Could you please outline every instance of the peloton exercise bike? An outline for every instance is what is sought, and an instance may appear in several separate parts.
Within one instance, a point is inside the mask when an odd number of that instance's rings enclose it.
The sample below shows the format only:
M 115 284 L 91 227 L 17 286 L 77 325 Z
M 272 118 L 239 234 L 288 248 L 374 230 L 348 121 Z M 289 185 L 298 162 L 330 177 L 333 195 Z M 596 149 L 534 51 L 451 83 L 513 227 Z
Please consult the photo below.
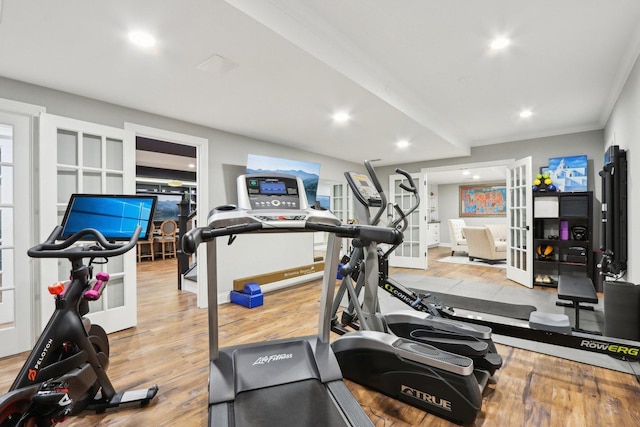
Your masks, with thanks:
M 440 349 L 472 358 L 475 368 L 487 371 L 492 376 L 502 365 L 502 360 L 491 338 L 491 328 L 440 317 L 439 311 L 423 301 L 431 296 L 427 293 L 419 294 L 388 276 L 388 257 L 396 249 L 397 244 L 386 249 L 377 248 L 378 260 L 378 272 L 372 271 L 369 279 L 391 295 L 414 309 L 394 311 L 382 314 L 376 296 L 375 307 L 376 316 L 380 318 L 379 327 L 396 335 L 434 346 Z M 389 218 L 391 212 L 395 212 L 398 218 L 389 220 L 388 225 L 404 231 L 408 223 L 407 217 L 418 207 L 420 201 L 417 189 L 410 174 L 404 170 L 396 169 L 396 173 L 404 175 L 409 185 L 400 184 L 401 188 L 413 195 L 414 203 L 405 213 L 397 204 L 387 206 L 385 194 L 370 161 L 364 161 L 369 175 L 346 171 L 345 176 L 358 204 L 356 206 L 356 218 L 359 224 L 377 224 L 386 208 Z M 350 329 L 357 329 L 361 327 L 356 320 L 360 317 L 357 297 L 367 285 L 376 286 L 372 283 L 366 283 L 363 247 L 371 242 L 353 241 L 354 248 L 348 261 L 341 269 L 343 280 L 335 298 L 332 310 L 332 331 L 343 335 Z M 342 312 L 340 322 L 337 313 L 345 292 L 349 294 L 349 304 Z M 370 216 L 370 208 L 378 209 L 372 219 Z M 356 281 L 355 290 L 352 283 L 352 276 Z
M 151 221 L 156 201 L 155 196 L 114 196 L 73 194 L 61 224 L 57 226 L 46 240 L 28 250 L 28 256 L 35 258 L 67 258 L 71 263 L 70 280 L 49 286 L 49 292 L 55 296 L 55 310 L 8 392 L 0 397 L 0 427 L 35 427 L 52 426 L 85 409 L 101 412 L 124 404 L 148 404 L 158 391 L 157 385 L 141 390 L 116 392 L 106 372 L 109 362 L 109 343 L 105 331 L 84 317 L 89 311 L 89 302 L 100 298 L 110 276 L 100 271 L 93 282 L 93 264 L 104 264 L 109 258 L 123 254 L 133 248 L 139 238 L 146 238 L 151 228 Z M 89 258 L 88 264 L 83 263 L 84 258 Z M 80 245 L 74 245 L 81 241 L 86 241 Z

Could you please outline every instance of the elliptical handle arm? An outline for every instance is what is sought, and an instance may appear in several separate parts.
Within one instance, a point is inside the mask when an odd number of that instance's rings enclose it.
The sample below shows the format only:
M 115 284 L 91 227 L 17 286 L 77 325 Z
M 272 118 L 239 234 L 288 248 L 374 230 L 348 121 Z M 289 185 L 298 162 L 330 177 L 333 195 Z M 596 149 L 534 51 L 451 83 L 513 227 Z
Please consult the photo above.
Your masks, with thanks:
M 383 193 L 383 189 L 381 184 L 378 178 L 374 168 L 369 160 L 365 160 L 364 163 L 366 169 L 377 191 L 382 195 Z M 386 202 L 382 204 L 386 205 Z
M 381 198 L 382 203 L 380 208 L 371 221 L 371 224 L 374 225 L 378 223 L 381 217 L 386 209 L 387 201 L 386 196 L 374 168 L 369 160 L 365 160 L 364 163 L 366 169 L 373 183 Z
M 412 177 L 410 173 L 405 170 L 398 168 L 396 168 L 395 172 L 402 175 L 406 177 L 409 183 L 409 188 L 404 183 L 400 183 L 399 187 L 413 194 L 415 201 L 414 205 L 407 211 L 404 214 L 405 219 L 412 213 L 417 209 L 420 203 L 420 199 L 419 192 Z
M 406 191 L 413 193 L 417 195 L 418 190 L 417 189 L 415 185 L 414 181 L 410 173 L 405 170 L 396 167 L 395 172 L 402 175 L 406 177 L 409 183 L 410 187 L 408 187 L 403 183 L 399 184 L 399 187 L 405 190 Z
M 398 219 L 392 222 L 391 225 L 397 228 L 401 231 L 403 232 L 407 229 L 408 225 L 408 221 L 406 216 L 405 214 L 400 207 L 397 204 L 393 205 L 393 206 L 395 210 L 398 215 Z M 401 222 L 402 226 L 398 227 Z
M 56 243 L 63 230 L 62 226 L 58 225 L 44 242 L 34 246 L 27 251 L 28 255 L 33 258 L 66 258 L 70 256 L 74 258 L 91 257 L 102 257 L 106 258 L 123 254 L 135 246 L 142 229 L 138 224 L 131 238 L 126 244 L 110 243 L 99 230 L 91 228 L 83 229 L 75 233 L 60 243 Z M 71 247 L 77 242 L 87 235 L 93 236 L 100 246 L 105 249 L 97 251 L 80 247 Z

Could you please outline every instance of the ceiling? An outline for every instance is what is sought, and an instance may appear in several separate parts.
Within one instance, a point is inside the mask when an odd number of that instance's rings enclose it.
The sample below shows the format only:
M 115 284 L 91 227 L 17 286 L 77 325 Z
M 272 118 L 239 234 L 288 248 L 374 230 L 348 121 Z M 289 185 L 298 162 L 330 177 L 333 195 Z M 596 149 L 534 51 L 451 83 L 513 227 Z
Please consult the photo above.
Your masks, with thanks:
M 157 0 L 118 0 L 102 1 L 70 0 L 0 0 L 0 76 L 2 76 L 359 163 L 366 159 L 381 159 L 380 166 L 470 155 L 469 147 L 602 128 L 640 51 L 640 0 L 401 0 L 208 0 L 163 1 L 160 8 Z M 128 42 L 128 31 L 142 29 L 157 37 L 155 48 L 144 51 Z M 508 36 L 513 43 L 503 51 L 491 51 L 487 46 L 495 36 Z M 349 110 L 353 120 L 346 125 L 335 125 L 329 117 L 337 109 Z M 393 146 L 400 137 L 411 142 L 405 150 Z M 525 120 L 518 115 L 525 107 L 534 113 Z
M 428 172 L 428 184 L 470 184 L 479 183 L 498 182 L 502 183 L 506 181 L 506 166 L 485 166 L 483 167 L 463 167 L 447 168 L 447 170 L 432 171 Z

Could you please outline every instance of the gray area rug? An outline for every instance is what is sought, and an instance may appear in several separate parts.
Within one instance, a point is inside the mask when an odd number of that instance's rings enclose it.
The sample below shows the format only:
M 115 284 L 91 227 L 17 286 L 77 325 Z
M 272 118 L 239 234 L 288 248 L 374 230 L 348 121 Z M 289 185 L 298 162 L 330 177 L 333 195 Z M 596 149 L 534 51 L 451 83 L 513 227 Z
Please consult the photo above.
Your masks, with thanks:
M 418 290 L 444 293 L 448 294 L 513 304 L 523 304 L 535 306 L 538 311 L 565 314 L 569 317 L 571 325 L 575 324 L 573 308 L 561 307 L 555 305 L 557 294 L 540 290 L 466 281 L 404 273 L 398 273 L 390 277 L 407 287 Z M 493 334 L 493 340 L 498 343 L 606 368 L 636 375 L 633 369 L 639 369 L 637 362 L 632 367 L 629 362 L 620 361 L 604 355 L 536 342 L 513 337 L 504 336 Z M 594 305 L 595 311 L 580 310 L 580 325 L 582 329 L 602 332 L 604 328 L 603 302 L 601 298 L 599 303 Z M 378 290 L 381 312 L 410 309 L 407 305 L 384 291 Z M 513 323 L 513 320 L 502 317 L 485 315 L 491 321 Z M 484 313 L 461 309 L 455 311 L 461 316 L 483 314 Z
M 479 266 L 499 268 L 506 268 L 506 261 L 499 262 L 492 264 L 487 262 L 475 261 L 470 261 L 468 256 L 457 256 L 449 256 L 439 259 L 438 262 L 467 265 Z

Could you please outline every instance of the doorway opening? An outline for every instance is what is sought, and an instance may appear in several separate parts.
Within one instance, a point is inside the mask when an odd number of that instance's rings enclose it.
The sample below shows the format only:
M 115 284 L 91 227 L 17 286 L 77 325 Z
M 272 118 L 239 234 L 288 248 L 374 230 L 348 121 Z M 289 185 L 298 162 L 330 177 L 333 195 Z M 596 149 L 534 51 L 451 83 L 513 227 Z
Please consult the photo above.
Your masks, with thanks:
M 160 227 L 164 221 L 176 221 L 178 228 L 176 234 L 178 237 L 199 223 L 206 223 L 206 214 L 208 210 L 208 143 L 207 139 L 129 123 L 125 123 L 125 129 L 134 131 L 136 138 L 136 191 L 147 194 L 151 192 L 158 195 L 158 206 L 154 221 L 157 228 L 153 246 L 163 253 L 168 249 L 162 250 L 160 241 L 163 237 Z M 179 240 L 177 236 L 173 241 L 176 249 L 176 288 L 198 294 L 198 307 L 206 307 L 206 263 L 196 263 L 200 251 L 190 257 L 180 251 Z M 164 262 L 174 262 L 173 251 L 169 245 L 170 254 L 164 253 Z M 156 259 L 163 260 L 163 254 Z

